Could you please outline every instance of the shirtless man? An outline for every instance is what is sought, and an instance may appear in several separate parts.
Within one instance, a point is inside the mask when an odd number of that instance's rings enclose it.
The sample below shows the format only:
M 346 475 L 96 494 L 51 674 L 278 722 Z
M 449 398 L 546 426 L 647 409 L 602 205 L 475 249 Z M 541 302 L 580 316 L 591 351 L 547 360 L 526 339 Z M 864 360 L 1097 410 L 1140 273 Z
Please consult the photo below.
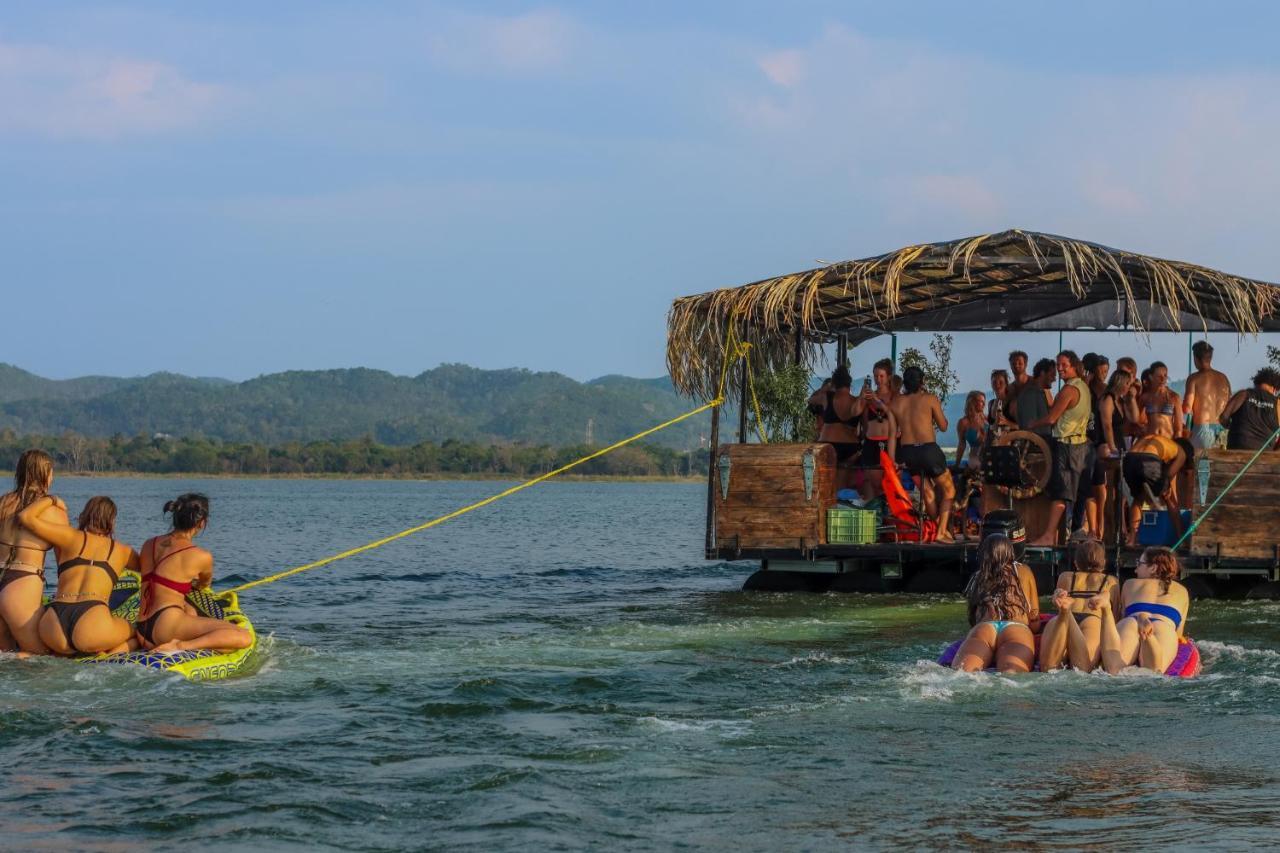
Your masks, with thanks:
M 1029 360 L 1027 353 L 1015 350 L 1009 354 L 1008 359 L 1012 375 L 1012 379 L 1008 387 L 1008 395 L 1006 399 L 1007 409 L 1012 409 L 1017 398 L 1031 379 L 1027 371 Z
M 1225 374 L 1212 368 L 1213 347 L 1206 341 L 1198 341 L 1192 348 L 1196 371 L 1187 379 L 1183 404 L 1183 413 L 1191 416 L 1191 442 L 1196 451 L 1213 447 L 1223 429 L 1219 421 L 1231 394 L 1230 382 Z
M 945 456 L 936 441 L 936 430 L 948 431 L 949 426 L 938 397 L 923 389 L 923 371 L 913 365 L 903 372 L 903 394 L 895 397 L 890 405 L 900 431 L 897 459 L 919 482 L 926 512 L 938 524 L 938 542 L 952 542 L 949 525 L 955 491 Z

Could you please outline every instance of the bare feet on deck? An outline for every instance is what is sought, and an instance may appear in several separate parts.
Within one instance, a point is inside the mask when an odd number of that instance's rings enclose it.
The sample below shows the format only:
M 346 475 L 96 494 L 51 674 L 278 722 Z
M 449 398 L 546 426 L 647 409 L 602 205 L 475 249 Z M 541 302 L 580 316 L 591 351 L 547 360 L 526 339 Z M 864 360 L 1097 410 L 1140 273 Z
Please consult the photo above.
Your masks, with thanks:
M 1072 598 L 1066 590 L 1060 588 L 1055 590 L 1053 597 L 1053 603 L 1058 609 L 1060 613 L 1065 613 L 1069 611 L 1072 603 Z
M 1138 633 L 1140 640 L 1145 640 L 1150 637 L 1153 631 L 1153 625 L 1149 615 L 1147 613 L 1139 612 L 1134 615 L 1138 628 Z
M 1087 603 L 1090 610 L 1101 612 L 1110 610 L 1111 603 L 1109 595 L 1095 595 L 1089 599 Z

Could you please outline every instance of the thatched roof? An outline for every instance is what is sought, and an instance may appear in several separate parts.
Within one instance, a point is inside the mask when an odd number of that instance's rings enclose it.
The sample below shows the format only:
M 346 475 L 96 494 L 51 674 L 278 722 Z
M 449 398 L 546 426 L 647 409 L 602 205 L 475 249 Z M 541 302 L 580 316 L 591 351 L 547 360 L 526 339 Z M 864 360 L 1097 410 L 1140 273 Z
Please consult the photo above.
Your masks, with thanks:
M 1047 234 L 1012 229 L 1001 233 L 907 247 L 876 257 L 850 261 L 675 300 L 669 313 L 667 357 L 669 372 L 678 390 L 707 399 L 714 397 L 731 322 L 740 338 L 752 344 L 752 366 L 757 371 L 794 362 L 798 334 L 802 359 L 814 366 L 819 344 L 845 333 L 852 344 L 893 331 L 1057 331 L 1129 329 L 1140 332 L 1194 330 L 1251 333 L 1280 330 L 1280 287 L 1183 262 L 1171 261 Z

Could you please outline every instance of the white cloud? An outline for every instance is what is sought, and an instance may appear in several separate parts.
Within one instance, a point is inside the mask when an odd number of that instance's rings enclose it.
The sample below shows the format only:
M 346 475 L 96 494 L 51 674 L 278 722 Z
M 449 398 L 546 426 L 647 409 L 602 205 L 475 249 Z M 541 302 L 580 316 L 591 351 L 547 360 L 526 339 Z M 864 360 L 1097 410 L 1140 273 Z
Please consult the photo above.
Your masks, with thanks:
M 428 38 L 428 52 L 431 58 L 442 66 L 458 72 L 486 75 L 497 73 L 544 73 L 557 71 L 566 67 L 584 32 L 574 19 L 555 9 L 542 9 L 515 16 L 492 16 L 457 13 L 442 19 Z
M 761 70 L 771 82 L 778 86 L 789 88 L 798 84 L 805 78 L 805 66 L 803 53 L 797 50 L 782 50 L 767 54 L 758 60 L 758 65 Z
M 224 86 L 190 80 L 172 65 L 147 60 L 93 55 L 45 46 L 0 43 L 0 132 L 66 137 L 112 138 L 122 136 L 173 131 L 196 125 L 211 117 L 228 98 L 229 92 Z
M 1152 250 L 1211 263 L 1217 246 L 1208 219 L 1220 230 L 1261 236 L 1271 219 L 1280 186 L 1280 161 L 1271 150 L 1280 134 L 1280 74 L 1225 72 L 1146 74 L 1071 72 L 1015 67 L 917 42 L 871 38 L 839 25 L 829 25 L 806 44 L 762 48 L 751 59 L 764 76 L 743 77 L 727 99 L 726 112 L 742 140 L 800 185 L 810 180 L 835 196 L 843 188 L 862 215 L 879 210 L 891 224 L 910 222 L 922 233 L 955 228 L 956 236 L 1002 226 L 1038 228 Z

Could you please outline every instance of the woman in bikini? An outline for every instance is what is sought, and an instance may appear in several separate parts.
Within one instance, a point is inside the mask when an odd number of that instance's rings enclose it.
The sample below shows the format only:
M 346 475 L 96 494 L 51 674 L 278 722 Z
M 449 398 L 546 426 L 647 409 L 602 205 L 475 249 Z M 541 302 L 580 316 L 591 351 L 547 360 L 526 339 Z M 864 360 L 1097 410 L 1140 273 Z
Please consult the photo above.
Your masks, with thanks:
M 1150 388 L 1139 399 L 1144 424 L 1143 435 L 1161 435 L 1171 438 L 1178 438 L 1182 435 L 1181 402 L 1179 395 L 1168 387 L 1168 368 L 1163 362 L 1156 362 L 1151 365 L 1149 375 Z
M 1090 605 L 1101 617 L 1101 662 L 1107 673 L 1114 674 L 1136 663 L 1144 668 L 1164 673 L 1176 655 L 1179 640 L 1182 635 L 1189 606 L 1189 593 L 1179 581 L 1180 567 L 1176 555 L 1168 547 L 1148 547 L 1140 556 L 1133 579 L 1126 581 L 1121 591 L 1119 604 L 1123 609 L 1123 617 L 1117 622 L 1113 613 L 1112 596 L 1100 595 L 1091 599 Z
M 966 466 L 971 471 L 978 471 L 981 466 L 981 451 L 987 440 L 989 423 L 986 412 L 986 402 L 984 393 L 977 390 L 968 392 L 965 403 L 963 417 L 957 422 L 957 436 L 956 467 Z M 966 449 L 968 453 L 967 461 L 965 457 Z
M 1041 639 L 1039 659 L 1041 672 L 1046 672 L 1061 667 L 1068 662 L 1072 668 L 1089 673 L 1099 665 L 1101 650 L 1101 620 L 1098 613 L 1089 606 L 1095 596 L 1107 596 L 1115 606 L 1119 607 L 1119 586 L 1116 578 L 1106 573 L 1105 549 L 1100 541 L 1090 539 L 1075 547 L 1073 570 L 1059 575 L 1053 597 L 1058 613 L 1045 624 Z
M 979 565 L 966 590 L 969 622 L 972 628 L 957 652 L 952 665 L 954 669 L 973 672 L 993 666 L 1002 673 L 1029 672 L 1035 661 L 1034 634 L 1040 627 L 1038 596 L 1034 575 L 1028 567 L 1017 561 L 1015 549 L 1008 537 L 993 533 L 984 539 L 979 549 Z
M 871 501 L 882 493 L 881 452 L 887 453 L 892 460 L 896 457 L 897 423 L 889 405 L 895 395 L 892 385 L 892 361 L 885 359 L 874 364 L 873 375 L 875 386 L 874 391 L 864 383 L 861 395 L 861 410 L 863 438 L 859 461 L 862 475 L 861 494 L 865 501 Z
M 192 650 L 229 650 L 247 648 L 252 641 L 249 632 L 220 620 L 196 615 L 186 603 L 185 596 L 195 587 L 208 590 L 212 582 L 213 558 L 209 552 L 193 544 L 193 539 L 206 528 L 209 511 L 208 498 L 199 494 L 185 494 L 165 504 L 164 512 L 172 515 L 173 528 L 169 533 L 148 540 L 141 548 L 142 598 L 136 631 L 139 639 L 148 647 L 161 654 Z
M 809 410 L 819 417 L 821 424 L 817 441 L 831 444 L 835 450 L 837 463 L 837 489 L 850 488 L 853 476 L 850 464 L 860 450 L 858 417 L 861 413 L 861 407 L 857 399 L 850 393 L 851 379 L 848 368 L 838 364 L 831 377 L 808 399 Z
M 40 638 L 54 654 L 63 655 L 124 652 L 137 648 L 132 624 L 111 614 L 108 600 L 121 571 L 127 569 L 138 570 L 138 556 L 129 546 L 115 541 L 113 537 L 117 509 L 110 497 L 98 496 L 88 500 L 78 519 L 78 528 L 42 517 L 54 501 L 49 496 L 35 502 L 18 514 L 24 528 L 53 545 L 57 559 L 57 591 L 38 624 Z
M 23 529 L 18 520 L 19 513 L 48 495 L 53 479 L 52 459 L 43 451 L 32 449 L 22 453 L 16 466 L 14 490 L 0 497 L 0 650 L 34 654 L 47 654 L 49 650 L 40 638 L 39 625 L 44 609 L 42 602 L 44 591 L 44 555 L 51 547 L 48 542 Z M 66 506 L 61 500 L 54 497 L 41 513 L 49 520 L 66 524 Z

